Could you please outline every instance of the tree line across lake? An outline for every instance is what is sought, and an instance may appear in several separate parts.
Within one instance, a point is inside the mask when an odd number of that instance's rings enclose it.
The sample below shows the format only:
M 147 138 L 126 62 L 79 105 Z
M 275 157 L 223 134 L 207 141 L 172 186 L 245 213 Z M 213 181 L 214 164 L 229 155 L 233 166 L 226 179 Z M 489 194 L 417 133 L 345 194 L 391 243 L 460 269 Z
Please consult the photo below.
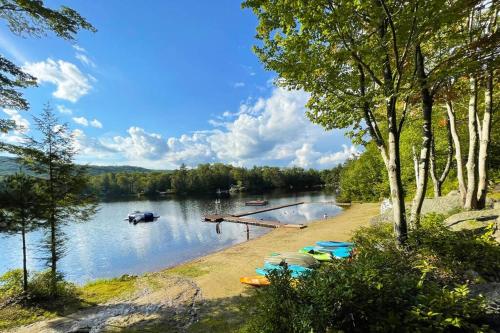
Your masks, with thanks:
M 341 166 L 328 170 L 321 171 L 296 167 L 284 168 L 263 166 L 250 168 L 236 167 L 219 163 L 212 164 L 200 164 L 195 168 L 189 169 L 183 165 L 178 170 L 170 171 L 161 171 L 145 173 L 106 173 L 89 177 L 88 188 L 91 193 L 103 198 L 114 198 L 135 195 L 142 195 L 150 197 L 167 194 L 192 195 L 215 194 L 219 191 L 254 192 L 263 192 L 276 189 L 293 190 L 300 190 L 315 189 L 327 186 L 334 189 L 338 188 Z

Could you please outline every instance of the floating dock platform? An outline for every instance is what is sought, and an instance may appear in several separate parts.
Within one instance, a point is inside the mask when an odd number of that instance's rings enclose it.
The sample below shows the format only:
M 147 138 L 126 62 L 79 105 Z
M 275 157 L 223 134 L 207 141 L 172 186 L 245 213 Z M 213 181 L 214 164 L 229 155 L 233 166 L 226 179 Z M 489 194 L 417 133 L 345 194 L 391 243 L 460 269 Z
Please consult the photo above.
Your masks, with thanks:
M 287 228 L 302 229 L 307 227 L 302 224 L 288 224 L 282 223 L 278 221 L 272 221 L 262 220 L 251 218 L 246 218 L 242 217 L 255 214 L 274 210 L 298 205 L 305 203 L 303 202 L 298 202 L 294 203 L 282 205 L 264 208 L 248 212 L 243 212 L 235 214 L 221 215 L 208 215 L 204 217 L 204 221 L 213 223 L 228 222 L 250 225 L 272 228 Z

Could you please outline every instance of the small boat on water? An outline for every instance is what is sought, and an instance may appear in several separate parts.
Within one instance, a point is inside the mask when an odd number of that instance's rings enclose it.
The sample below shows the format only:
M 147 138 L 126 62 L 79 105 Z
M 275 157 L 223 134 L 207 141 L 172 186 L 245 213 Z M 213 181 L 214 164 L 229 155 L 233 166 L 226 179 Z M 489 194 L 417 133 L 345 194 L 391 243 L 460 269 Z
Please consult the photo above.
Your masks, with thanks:
M 151 212 L 147 212 L 135 211 L 133 212 L 128 214 L 128 218 L 125 220 L 127 220 L 131 223 L 132 223 L 136 224 L 140 222 L 152 222 L 158 219 L 160 216 L 155 215 Z
M 245 205 L 248 206 L 264 206 L 268 204 L 268 201 L 266 200 L 251 200 L 253 201 L 249 201 L 245 202 Z

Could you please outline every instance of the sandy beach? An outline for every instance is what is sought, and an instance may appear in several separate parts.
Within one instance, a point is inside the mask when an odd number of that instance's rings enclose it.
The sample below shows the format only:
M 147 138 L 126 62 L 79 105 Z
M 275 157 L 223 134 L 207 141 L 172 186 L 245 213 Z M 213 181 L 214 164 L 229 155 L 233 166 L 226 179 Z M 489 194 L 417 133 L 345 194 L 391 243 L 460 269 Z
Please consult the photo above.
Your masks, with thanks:
M 379 205 L 371 203 L 355 204 L 345 209 L 338 215 L 331 218 L 310 223 L 307 228 L 301 230 L 282 228 L 276 229 L 271 232 L 256 239 L 242 243 L 173 268 L 173 272 L 186 270 L 195 272 L 194 282 L 199 285 L 204 298 L 211 299 L 240 295 L 246 287 L 239 282 L 240 276 L 255 275 L 255 268 L 263 266 L 263 258 L 273 252 L 294 252 L 307 245 L 312 245 L 319 240 L 334 240 L 345 241 L 349 239 L 353 231 L 359 227 L 368 225 L 370 218 L 377 214 L 379 210 Z

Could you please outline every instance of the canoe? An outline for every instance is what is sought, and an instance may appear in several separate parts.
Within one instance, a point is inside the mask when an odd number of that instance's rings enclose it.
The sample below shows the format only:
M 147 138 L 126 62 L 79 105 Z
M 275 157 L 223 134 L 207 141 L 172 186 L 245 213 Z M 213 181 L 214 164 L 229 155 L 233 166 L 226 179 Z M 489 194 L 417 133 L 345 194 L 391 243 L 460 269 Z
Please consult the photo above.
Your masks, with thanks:
M 319 266 L 319 262 L 311 256 L 307 254 L 295 252 L 285 252 L 283 253 L 275 253 L 265 258 L 263 262 L 276 265 L 279 265 L 282 261 L 289 265 L 296 265 L 308 268 L 313 268 Z
M 322 247 L 350 247 L 354 246 L 354 243 L 350 242 L 346 242 L 330 241 L 320 241 L 316 242 L 316 245 Z
M 322 251 L 313 249 L 302 248 L 297 252 L 307 254 L 311 256 L 317 260 L 321 262 L 322 261 L 332 261 L 333 259 L 332 254 L 328 251 Z
M 267 286 L 271 284 L 267 278 L 268 277 L 257 275 L 259 276 L 253 276 L 241 277 L 240 280 L 241 283 L 246 284 L 253 286 Z
M 307 251 L 314 251 L 330 253 L 333 257 L 338 258 L 346 258 L 350 256 L 353 248 L 351 247 L 331 247 L 329 248 L 317 246 L 307 246 L 300 250 Z
M 288 265 L 288 268 L 291 272 L 291 277 L 296 278 L 301 276 L 312 271 L 310 268 L 306 268 L 302 266 L 294 265 Z M 283 269 L 283 266 L 271 264 L 266 262 L 263 268 L 257 268 L 256 271 L 257 274 L 263 276 L 267 275 L 270 271 L 275 270 L 279 270 Z

